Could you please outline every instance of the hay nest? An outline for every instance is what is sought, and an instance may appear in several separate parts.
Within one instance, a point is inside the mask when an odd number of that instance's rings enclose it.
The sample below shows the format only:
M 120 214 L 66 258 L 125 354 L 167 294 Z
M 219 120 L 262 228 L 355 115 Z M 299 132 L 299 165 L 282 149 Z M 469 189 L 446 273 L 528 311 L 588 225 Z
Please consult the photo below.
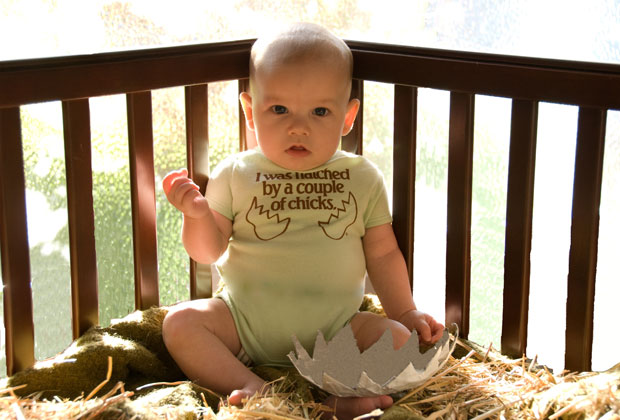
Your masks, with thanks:
M 509 359 L 490 349 L 484 349 L 466 340 L 458 340 L 459 350 L 454 355 L 468 353 L 461 357 L 451 357 L 444 369 L 424 384 L 401 397 L 386 414 L 392 412 L 389 419 L 498 419 L 600 419 L 620 419 L 620 364 L 605 372 L 563 373 L 556 376 L 543 366 L 536 365 L 535 360 L 519 359 Z
M 459 340 L 461 350 L 470 350 L 462 357 L 452 357 L 442 371 L 419 387 L 395 397 L 395 404 L 382 415 L 383 420 L 413 419 L 590 419 L 620 420 L 620 364 L 605 372 L 569 373 L 556 375 L 526 359 L 507 359 L 488 349 L 482 353 L 474 344 L 464 340 Z M 0 390 L 0 419 L 71 419 L 244 419 L 257 418 L 274 420 L 285 419 L 316 419 L 325 408 L 320 404 L 321 392 L 302 381 L 298 381 L 292 371 L 283 372 L 276 369 L 264 369 L 256 372 L 267 379 L 276 377 L 268 394 L 262 397 L 254 396 L 241 407 L 227 406 L 223 397 L 187 382 L 148 384 L 136 392 L 126 391 L 122 383 L 116 383 L 105 396 L 93 397 L 106 384 L 113 370 L 111 361 L 107 378 L 87 396 L 74 399 L 42 399 L 37 396 L 26 398 L 16 396 L 14 387 Z M 137 394 L 149 387 L 153 390 L 141 396 Z M 219 407 L 212 402 L 213 398 L 223 404 Z
M 325 409 L 321 404 L 327 394 L 308 383 L 293 369 L 256 368 L 255 373 L 273 384 L 266 396 L 253 396 L 241 407 L 226 406 L 225 397 L 186 381 L 166 351 L 161 338 L 161 323 L 166 309 L 156 308 L 146 311 L 138 311 L 106 328 L 95 327 L 57 356 L 0 382 L 0 419 L 70 419 L 255 419 L 317 419 Z M 569 373 L 554 375 L 544 367 L 526 359 L 509 359 L 490 348 L 486 349 L 466 340 L 458 340 L 457 349 L 442 370 L 419 387 L 393 396 L 396 404 L 382 414 L 384 420 L 419 419 L 591 419 L 620 420 L 620 364 L 605 372 Z M 367 309 L 380 312 L 373 299 L 368 298 L 365 303 Z

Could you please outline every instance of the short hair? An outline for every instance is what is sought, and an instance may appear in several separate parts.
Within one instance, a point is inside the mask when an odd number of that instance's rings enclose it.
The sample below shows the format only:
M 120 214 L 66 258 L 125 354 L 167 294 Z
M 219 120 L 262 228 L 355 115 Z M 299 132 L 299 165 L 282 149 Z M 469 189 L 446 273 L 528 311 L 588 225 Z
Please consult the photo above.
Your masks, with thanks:
M 296 23 L 275 34 L 260 38 L 253 44 L 250 59 L 250 85 L 254 78 L 254 76 L 262 61 L 268 58 L 282 64 L 293 63 L 306 59 L 327 59 L 342 63 L 348 80 L 351 81 L 353 70 L 353 56 L 351 50 L 345 42 L 320 25 L 309 23 Z

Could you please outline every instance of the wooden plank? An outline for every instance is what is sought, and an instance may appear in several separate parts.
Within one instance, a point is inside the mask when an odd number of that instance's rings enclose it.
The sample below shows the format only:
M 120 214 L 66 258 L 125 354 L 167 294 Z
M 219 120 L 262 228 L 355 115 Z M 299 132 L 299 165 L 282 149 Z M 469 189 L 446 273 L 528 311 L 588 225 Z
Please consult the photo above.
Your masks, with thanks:
M 91 147 L 90 113 L 88 99 L 71 101 L 62 103 L 66 172 L 71 272 L 72 330 L 74 339 L 82 335 L 89 328 L 98 324 L 98 279 L 95 240 Z
M 531 100 L 563 103 L 615 109 L 620 109 L 620 66 L 616 64 L 594 63 L 453 51 L 369 43 L 356 41 L 349 43 L 355 59 L 354 77 L 370 81 L 408 85 L 460 92 L 475 92 L 479 94 Z
M 501 347 L 502 353 L 514 357 L 520 357 L 525 354 L 527 346 L 527 334 L 530 278 L 530 259 L 532 232 L 532 225 L 538 110 L 538 103 L 533 101 L 514 100 L 512 108 L 510 150 L 509 161 L 505 248 L 503 309 Z
M 152 112 L 151 92 L 127 94 L 129 153 L 132 207 L 135 289 L 135 303 L 137 309 L 145 309 L 159 305 L 158 278 L 157 267 L 156 206 L 155 195 L 153 145 Z
M 354 79 L 352 82 L 351 98 L 356 98 L 360 100 L 360 107 L 355 122 L 351 131 L 347 135 L 342 138 L 342 149 L 352 153 L 355 153 L 359 155 L 363 155 L 363 119 L 364 97 L 364 81 L 359 79 Z
M 2 269 L 6 350 L 7 375 L 12 375 L 29 367 L 34 364 L 34 328 L 31 281 L 29 245 L 28 240 L 24 166 L 22 146 L 20 112 L 19 108 L 0 109 L 0 252 Z
M 202 85 L 190 86 L 185 88 L 186 134 L 188 171 L 190 176 L 199 187 L 202 194 L 205 193 L 208 180 L 209 170 L 209 134 L 208 101 L 208 85 Z
M 595 284 L 598 246 L 599 212 L 601 193 L 606 117 L 606 110 L 581 107 L 579 111 L 572 214 L 571 240 L 568 281 L 565 367 L 570 370 L 587 371 L 591 369 Z
M 394 96 L 394 139 L 393 162 L 395 178 L 393 182 L 393 225 L 397 241 L 406 261 L 411 286 L 413 289 L 413 269 L 415 206 L 416 152 L 417 130 L 417 89 L 409 86 L 396 85 Z
M 160 88 L 182 86 L 248 77 L 250 50 L 253 40 L 158 48 L 75 56 L 0 62 L 0 107 L 5 107 L 54 100 L 64 100 L 151 90 Z
M 366 80 L 507 97 L 620 109 L 620 66 L 616 64 L 593 63 L 431 49 L 353 41 L 348 41 L 355 59 L 354 77 Z M 62 99 L 72 99 L 176 86 L 182 86 L 248 77 L 249 53 L 253 40 L 238 41 L 65 57 L 0 62 L 0 107 L 9 107 L 23 104 Z
M 189 176 L 195 181 L 200 188 L 201 194 L 205 193 L 208 180 L 209 168 L 209 130 L 208 107 L 208 84 L 185 87 L 186 138 L 187 146 L 187 160 Z M 190 299 L 211 297 L 212 291 L 210 265 L 199 264 L 190 258 Z
M 474 105 L 475 98 L 473 94 L 451 92 L 450 108 L 449 145 L 447 232 L 446 272 L 446 325 L 456 323 L 459 327 L 461 337 L 467 338 L 469 331 L 470 293 L 470 277 L 471 259 L 470 254 L 473 157 Z

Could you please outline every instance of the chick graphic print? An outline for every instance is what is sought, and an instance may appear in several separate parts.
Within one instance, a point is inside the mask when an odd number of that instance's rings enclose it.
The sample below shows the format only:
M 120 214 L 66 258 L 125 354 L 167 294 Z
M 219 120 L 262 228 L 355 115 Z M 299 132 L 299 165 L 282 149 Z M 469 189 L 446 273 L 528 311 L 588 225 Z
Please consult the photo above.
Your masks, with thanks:
M 262 196 L 254 196 L 245 217 L 248 223 L 252 225 L 257 238 L 264 241 L 271 240 L 285 233 L 294 214 L 285 218 L 281 216 L 283 211 L 310 211 L 317 216 L 317 225 L 329 239 L 339 240 L 343 238 L 347 230 L 357 219 L 358 213 L 357 202 L 353 193 L 346 189 L 345 181 L 350 181 L 350 170 L 346 169 L 340 172 L 324 169 L 319 171 L 302 173 L 296 172 L 269 174 L 256 173 L 256 181 L 261 183 Z M 346 199 L 340 199 L 341 195 L 346 195 Z

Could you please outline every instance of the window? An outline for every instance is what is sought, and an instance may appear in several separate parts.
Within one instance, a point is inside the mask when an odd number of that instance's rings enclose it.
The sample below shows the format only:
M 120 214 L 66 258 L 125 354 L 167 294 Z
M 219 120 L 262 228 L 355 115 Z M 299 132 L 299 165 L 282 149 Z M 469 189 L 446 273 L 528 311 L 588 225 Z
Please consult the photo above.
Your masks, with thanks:
M 323 24 L 344 38 L 427 47 L 568 59 L 620 63 L 620 40 L 616 26 L 620 19 L 619 0 L 597 0 L 586 2 L 551 0 L 441 0 L 376 2 L 372 0 L 353 0 L 293 2 L 283 9 L 278 1 L 239 0 L 227 2 L 208 0 L 150 1 L 10 0 L 0 3 L 0 38 L 16 40 L 2 44 L 0 60 L 93 53 L 107 51 L 251 38 L 281 22 L 305 20 Z M 509 104 L 503 99 L 476 97 L 476 116 L 473 227 L 478 230 L 472 239 L 472 340 L 500 346 L 503 236 Z M 566 232 L 565 208 L 555 209 L 546 205 L 544 189 L 562 185 L 568 204 L 572 193 L 571 156 L 574 150 L 576 111 L 572 108 L 543 103 L 540 111 L 538 160 L 531 281 L 544 289 L 533 288 L 530 303 L 531 352 L 540 352 L 542 362 L 562 366 L 562 349 L 549 352 L 535 338 L 545 327 L 556 331 L 562 344 L 563 295 L 548 299 L 550 279 L 541 269 L 550 258 L 568 258 L 563 245 L 556 246 L 559 232 Z M 425 225 L 416 229 L 416 299 L 420 307 L 442 319 L 445 282 L 445 202 L 447 151 L 447 93 L 420 89 L 417 192 L 417 222 Z M 41 211 L 30 219 L 48 221 L 45 231 L 31 228 L 33 263 L 35 299 L 46 299 L 45 287 L 39 290 L 36 275 L 52 276 L 64 288 L 59 299 L 66 300 L 69 292 L 66 226 L 58 215 L 64 205 L 64 156 L 55 146 L 63 131 L 57 103 L 22 108 L 25 144 L 32 149 L 26 154 L 29 211 Z M 620 237 L 620 228 L 614 215 L 620 214 L 620 120 L 617 112 L 609 112 L 601 223 L 601 237 L 597 291 L 594 368 L 603 369 L 617 361 L 600 349 L 612 348 L 605 331 L 611 331 L 613 296 L 618 296 L 618 264 L 611 239 Z M 365 121 L 365 151 L 381 166 L 386 175 L 391 175 L 391 92 L 388 86 L 368 84 Z M 153 93 L 155 138 L 164 138 L 156 130 L 167 133 L 167 139 L 156 146 L 156 154 L 182 147 L 183 122 L 178 113 L 182 92 L 173 90 Z M 228 111 L 211 114 L 212 137 L 218 144 L 219 156 L 232 149 L 226 141 L 237 129 L 227 118 L 236 115 L 236 85 L 217 84 L 210 91 L 210 103 Z M 37 358 L 51 356 L 68 341 L 68 327 L 36 318 Z M 160 264 L 162 281 L 173 281 L 161 287 L 163 304 L 188 296 L 182 277 L 187 272 L 186 261 L 176 267 L 168 261 Z M 117 137 L 123 130 L 123 116 L 113 119 L 105 112 L 105 102 L 116 98 L 92 100 L 94 147 L 123 149 L 110 142 L 97 142 L 100 121 Z M 179 247 L 178 219 L 166 213 L 161 219 L 158 236 L 172 258 L 185 258 Z M 110 167 L 125 172 L 126 164 L 121 160 L 98 165 L 94 155 L 94 168 L 102 180 L 112 177 Z M 101 322 L 128 311 L 127 301 L 117 308 L 102 306 Z M 551 327 L 541 308 L 552 301 L 557 315 Z M 563 174 L 548 169 L 561 150 Z M 126 186 L 110 184 L 108 190 L 123 196 Z M 554 231 L 544 217 L 565 223 Z M 55 274 L 43 270 L 53 256 Z M 156 172 L 162 176 L 170 162 L 162 162 Z M 118 262 L 116 267 L 129 276 L 132 271 Z M 562 127 L 562 143 L 552 143 L 560 138 L 558 127 Z M 103 280 L 102 287 L 116 289 Z M 563 273 L 552 273 L 557 277 L 565 280 Z M 558 252 L 551 257 L 548 252 L 550 248 Z M 183 154 L 174 157 L 182 164 Z M 131 247 L 127 243 L 114 249 Z

